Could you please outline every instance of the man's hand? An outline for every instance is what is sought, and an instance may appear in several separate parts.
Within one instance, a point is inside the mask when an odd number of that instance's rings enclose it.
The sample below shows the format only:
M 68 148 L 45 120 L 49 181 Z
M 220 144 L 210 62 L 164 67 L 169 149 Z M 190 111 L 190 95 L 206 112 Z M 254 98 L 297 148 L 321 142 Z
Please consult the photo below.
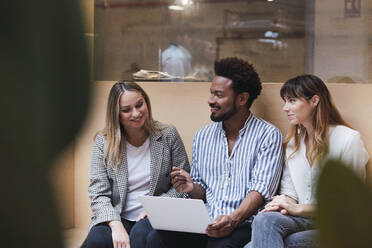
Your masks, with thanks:
M 194 189 L 194 185 L 190 176 L 186 171 L 182 169 L 177 167 L 173 167 L 172 170 L 172 172 L 170 174 L 172 183 L 177 192 L 184 192 L 188 193 L 192 191 Z
M 222 215 L 217 218 L 212 224 L 208 225 L 207 229 L 206 230 L 206 234 L 211 237 L 218 238 L 224 237 L 227 236 L 237 227 L 238 223 L 232 219 L 232 217 L 228 215 Z
M 120 221 L 112 221 L 107 225 L 109 225 L 112 231 L 112 236 L 113 244 L 114 248 L 130 248 L 130 240 L 128 235 L 123 225 Z

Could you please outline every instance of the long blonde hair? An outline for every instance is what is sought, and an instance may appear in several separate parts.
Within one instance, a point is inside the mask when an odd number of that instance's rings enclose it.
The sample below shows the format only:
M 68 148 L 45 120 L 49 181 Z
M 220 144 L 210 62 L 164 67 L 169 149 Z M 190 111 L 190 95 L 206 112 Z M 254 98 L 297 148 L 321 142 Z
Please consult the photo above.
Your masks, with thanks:
M 156 123 L 153 119 L 152 114 L 150 100 L 146 93 L 137 83 L 129 81 L 121 81 L 114 84 L 110 91 L 107 106 L 106 117 L 106 121 L 104 129 L 98 132 L 99 133 L 104 136 L 106 140 L 106 144 L 104 152 L 104 158 L 107 164 L 114 169 L 118 168 L 118 166 L 121 162 L 123 153 L 125 148 L 125 143 L 126 139 L 125 130 L 120 122 L 119 117 L 119 101 L 122 94 L 126 91 L 136 91 L 140 93 L 144 99 L 147 105 L 148 111 L 148 115 L 146 119 L 144 124 L 144 128 L 150 135 L 162 129 Z
M 329 142 L 328 133 L 329 125 L 344 125 L 350 127 L 344 120 L 334 104 L 329 91 L 325 84 L 321 79 L 314 75 L 300 75 L 285 82 L 280 91 L 280 95 L 284 101 L 287 98 L 302 98 L 308 101 L 315 95 L 319 96 L 319 102 L 313 111 L 312 123 L 314 130 L 312 149 L 309 151 L 310 163 L 311 165 L 315 161 L 319 163 L 325 158 L 329 151 Z M 284 141 L 284 147 L 286 147 L 290 140 L 294 137 L 294 150 L 287 160 L 298 150 L 302 139 L 306 139 L 308 134 L 304 126 L 299 124 L 292 126 Z

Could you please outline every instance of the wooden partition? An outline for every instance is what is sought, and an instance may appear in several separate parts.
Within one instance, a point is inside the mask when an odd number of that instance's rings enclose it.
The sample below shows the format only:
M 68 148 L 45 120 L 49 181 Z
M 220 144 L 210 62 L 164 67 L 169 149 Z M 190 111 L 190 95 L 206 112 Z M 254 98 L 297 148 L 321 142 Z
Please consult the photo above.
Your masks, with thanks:
M 140 83 L 147 92 L 151 100 L 154 118 L 162 122 L 174 124 L 180 133 L 185 144 L 188 155 L 190 156 L 193 136 L 196 130 L 210 123 L 208 101 L 210 83 L 169 83 L 147 82 Z M 75 142 L 73 151 L 69 154 L 73 156 L 74 176 L 66 178 L 64 184 L 60 183 L 58 187 L 65 187 L 62 185 L 74 185 L 74 195 L 69 195 L 71 199 L 63 198 L 70 201 L 66 206 L 73 204 L 74 213 L 63 215 L 69 217 L 73 216 L 74 226 L 78 228 L 87 229 L 90 219 L 90 210 L 87 192 L 88 184 L 88 172 L 93 141 L 93 137 L 96 131 L 103 128 L 105 117 L 105 111 L 108 93 L 114 82 L 95 82 L 90 111 L 84 126 Z M 360 131 L 366 146 L 371 155 L 372 143 L 372 84 L 329 84 L 328 86 L 340 111 L 351 126 Z M 257 115 L 275 124 L 285 134 L 288 127 L 288 122 L 286 116 L 282 110 L 283 102 L 279 95 L 281 84 L 265 83 L 263 87 L 263 91 L 252 107 L 252 111 Z M 368 178 L 372 178 L 371 165 L 368 169 Z M 58 175 L 64 179 L 64 172 Z M 66 208 L 65 211 L 72 211 L 71 208 Z M 75 180 L 68 182 L 71 178 Z

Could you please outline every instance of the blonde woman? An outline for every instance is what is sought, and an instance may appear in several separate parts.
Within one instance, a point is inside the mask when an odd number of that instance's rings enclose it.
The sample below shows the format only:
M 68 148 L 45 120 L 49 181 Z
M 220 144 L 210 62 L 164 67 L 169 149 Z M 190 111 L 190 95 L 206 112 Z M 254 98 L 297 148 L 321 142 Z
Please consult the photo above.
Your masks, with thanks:
M 316 213 L 315 185 L 321 169 L 321 162 L 328 157 L 339 159 L 350 165 L 361 178 L 365 179 L 365 166 L 369 158 L 359 133 L 348 126 L 333 103 L 329 92 L 323 81 L 314 75 L 304 75 L 290 79 L 282 86 L 280 94 L 285 103 L 283 109 L 286 114 L 291 125 L 291 129 L 284 143 L 286 150 L 286 164 L 284 168 L 280 188 L 280 195 L 274 197 L 255 218 L 252 225 L 252 240 L 247 247 L 259 248 L 264 247 L 317 247 L 314 217 Z
M 90 183 L 88 191 L 91 202 L 92 215 L 89 234 L 81 247 L 112 247 L 116 248 L 145 247 L 147 233 L 152 230 L 140 203 L 137 198 L 142 195 L 148 195 L 178 197 L 183 197 L 182 193 L 177 193 L 170 183 L 170 173 L 173 166 L 189 170 L 189 164 L 183 143 L 175 127 L 154 121 L 152 117 L 149 97 L 137 83 L 123 81 L 115 84 L 110 90 L 107 108 L 105 128 L 96 134 L 93 148 L 90 172 L 89 173 Z

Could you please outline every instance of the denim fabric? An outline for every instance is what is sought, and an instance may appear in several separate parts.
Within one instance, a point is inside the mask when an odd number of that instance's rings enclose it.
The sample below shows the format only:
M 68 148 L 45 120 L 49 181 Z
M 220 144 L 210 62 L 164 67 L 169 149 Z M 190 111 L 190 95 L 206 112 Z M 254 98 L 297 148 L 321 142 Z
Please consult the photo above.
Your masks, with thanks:
M 311 218 L 297 217 L 288 215 L 284 215 L 279 212 L 265 212 L 256 216 L 252 224 L 252 241 L 243 248 L 262 248 L 273 247 L 278 248 L 285 247 L 292 248 L 296 247 L 298 248 L 317 247 L 316 236 L 316 230 L 314 230 L 314 222 Z
M 142 248 L 146 247 L 146 239 L 148 234 L 152 229 L 151 225 L 147 218 L 143 219 L 137 223 L 133 221 L 129 221 L 122 218 L 121 220 L 123 225 L 130 237 L 130 242 L 131 248 Z M 87 237 L 81 247 L 82 248 L 113 248 L 112 234 L 111 229 L 107 224 L 101 223 L 91 228 L 90 232 L 89 232 Z
M 201 248 L 205 247 L 210 248 L 238 248 L 242 247 L 250 240 L 251 226 L 251 221 L 246 221 L 241 224 L 229 235 L 225 237 L 221 238 L 215 238 L 209 237 L 204 234 L 200 234 L 180 232 L 153 230 L 150 233 L 147 237 L 147 248 Z
M 132 228 L 130 232 L 130 247 L 133 248 L 145 248 L 146 246 L 146 242 L 148 234 L 153 230 L 148 218 L 145 218 L 135 224 Z
M 316 229 L 313 229 L 309 230 L 297 232 L 296 232 L 287 236 L 284 241 L 285 243 L 285 247 L 288 248 L 312 248 L 319 247 L 317 236 L 318 234 Z

